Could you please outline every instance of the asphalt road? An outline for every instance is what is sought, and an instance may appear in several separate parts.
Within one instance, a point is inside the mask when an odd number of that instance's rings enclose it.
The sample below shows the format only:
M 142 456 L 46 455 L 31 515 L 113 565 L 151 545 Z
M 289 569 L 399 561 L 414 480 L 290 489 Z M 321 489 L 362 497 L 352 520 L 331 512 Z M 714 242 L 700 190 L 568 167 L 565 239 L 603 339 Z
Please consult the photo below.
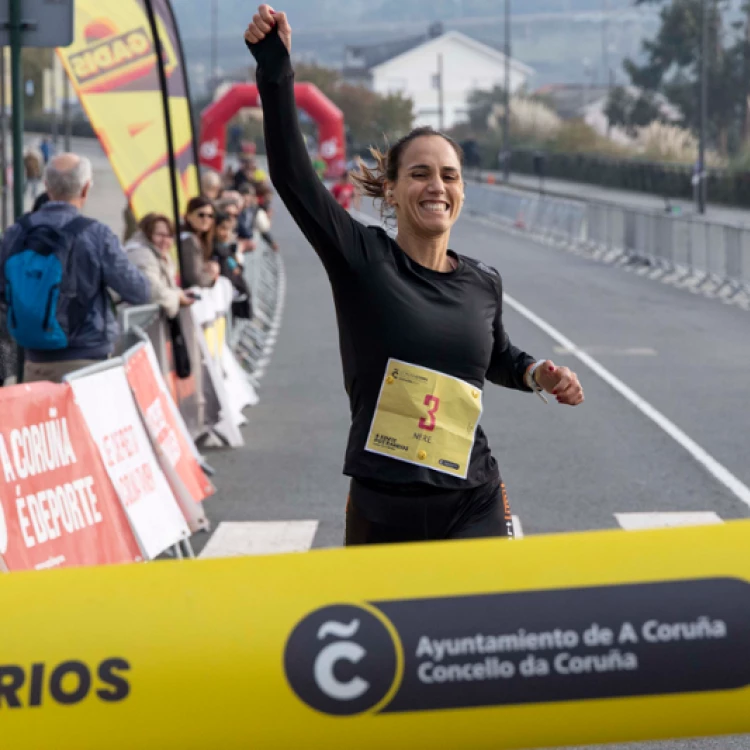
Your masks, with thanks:
M 747 402 L 750 390 L 745 374 L 750 366 L 749 313 L 561 251 L 503 233 L 500 229 L 467 217 L 456 226 L 452 247 L 497 266 L 503 274 L 506 293 L 586 351 L 690 437 L 743 484 L 750 484 L 750 467 L 747 462 Z M 615 513 L 713 511 L 725 520 L 748 517 L 748 507 L 677 442 L 571 354 L 558 353 L 559 344 L 507 304 L 506 321 L 513 342 L 537 356 L 549 356 L 576 369 L 586 389 L 586 404 L 576 409 L 543 404 L 535 397 L 492 387 L 487 390 L 483 423 L 500 463 L 513 506 L 526 535 L 618 527 Z M 314 548 L 341 545 L 347 482 L 340 474 L 348 424 L 348 410 L 342 382 L 333 306 L 327 281 L 317 258 L 280 207 L 274 226 L 282 246 L 288 287 L 284 321 L 271 362 L 260 389 L 261 402 L 249 412 L 245 449 L 213 453 L 209 459 L 218 470 L 219 495 L 206 508 L 212 521 L 318 520 Z M 739 750 L 750 745 L 750 738 L 625 745 L 633 750 Z M 196 538 L 198 551 L 205 540 Z

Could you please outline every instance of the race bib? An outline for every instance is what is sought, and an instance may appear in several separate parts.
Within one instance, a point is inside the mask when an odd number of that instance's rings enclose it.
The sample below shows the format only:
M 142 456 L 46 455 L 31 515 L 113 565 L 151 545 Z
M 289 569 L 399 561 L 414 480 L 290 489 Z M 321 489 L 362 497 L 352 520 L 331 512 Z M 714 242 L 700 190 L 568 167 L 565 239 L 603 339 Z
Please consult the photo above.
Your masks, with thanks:
M 466 478 L 477 427 L 482 411 L 482 391 L 462 380 L 439 372 L 393 359 L 389 360 L 366 445 L 367 451 L 428 468 L 450 475 Z

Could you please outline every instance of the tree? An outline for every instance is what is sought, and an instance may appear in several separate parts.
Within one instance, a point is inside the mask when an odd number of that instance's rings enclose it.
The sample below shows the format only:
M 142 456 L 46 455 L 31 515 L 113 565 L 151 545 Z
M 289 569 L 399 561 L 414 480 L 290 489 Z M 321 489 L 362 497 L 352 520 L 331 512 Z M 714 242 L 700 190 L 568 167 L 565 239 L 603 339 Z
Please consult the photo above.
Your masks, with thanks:
M 325 67 L 314 64 L 304 63 L 295 63 L 295 79 L 300 82 L 308 82 L 313 84 L 319 88 L 325 95 L 331 98 L 335 89 L 341 84 L 341 77 L 338 71 Z
M 738 44 L 738 51 L 736 56 L 740 67 L 740 76 L 742 80 L 742 86 L 741 93 L 743 100 L 741 108 L 742 112 L 742 140 L 743 144 L 746 149 L 750 146 L 750 1 L 744 3 L 742 9 L 745 14 L 744 29 L 744 35 L 742 35 Z M 738 27 L 741 35 L 743 30 L 741 23 Z
M 344 83 L 338 71 L 318 65 L 299 63 L 294 65 L 296 81 L 313 83 L 337 106 L 342 110 L 351 141 L 358 146 L 381 144 L 384 137 L 390 140 L 396 140 L 411 129 L 414 117 L 412 100 L 400 94 L 381 95 L 365 87 Z
M 645 91 L 636 96 L 630 93 L 626 87 L 618 86 L 613 89 L 610 95 L 604 112 L 607 117 L 609 125 L 624 128 L 629 134 L 634 135 L 636 128 L 646 126 L 655 121 L 659 121 L 663 119 L 660 108 L 656 103 L 652 92 Z
M 636 5 L 659 4 L 663 6 L 660 15 L 660 29 L 654 38 L 643 43 L 646 61 L 640 65 L 631 60 L 625 61 L 625 68 L 635 86 L 652 93 L 661 92 L 681 111 L 685 126 L 697 132 L 700 119 L 699 96 L 700 58 L 703 2 L 708 2 L 708 86 L 710 94 L 709 118 L 710 136 L 720 153 L 726 155 L 732 141 L 740 138 L 743 128 L 748 131 L 748 95 L 750 88 L 748 41 L 750 37 L 750 4 L 745 8 L 748 18 L 745 22 L 725 28 L 724 13 L 730 4 L 725 0 L 636 0 Z
M 505 92 L 502 86 L 496 85 L 492 90 L 474 90 L 470 92 L 467 98 L 467 102 L 469 122 L 472 128 L 476 132 L 484 132 L 488 130 L 488 120 L 497 105 L 505 105 Z
M 413 100 L 404 97 L 400 94 L 391 94 L 378 97 L 375 108 L 373 126 L 378 133 L 388 133 L 395 140 L 405 135 L 412 129 L 414 119 Z
M 610 127 L 617 126 L 627 128 L 630 122 L 630 114 L 633 102 L 633 98 L 625 87 L 621 86 L 614 87 L 609 96 L 604 112 Z

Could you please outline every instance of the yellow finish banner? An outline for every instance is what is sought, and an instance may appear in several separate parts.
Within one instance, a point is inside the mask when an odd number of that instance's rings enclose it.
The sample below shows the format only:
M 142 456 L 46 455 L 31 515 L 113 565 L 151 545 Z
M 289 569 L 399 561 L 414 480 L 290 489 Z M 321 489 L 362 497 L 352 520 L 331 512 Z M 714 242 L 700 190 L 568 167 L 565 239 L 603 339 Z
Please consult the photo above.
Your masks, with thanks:
M 3 635 L 0 662 L 0 706 L 3 746 L 17 750 L 184 750 L 197 749 L 326 750 L 332 747 L 450 750 L 535 748 L 750 732 L 750 521 L 712 527 L 636 532 L 615 531 L 527 538 L 317 551 L 302 555 L 178 562 L 12 574 L 0 578 Z
M 177 186 L 179 211 L 184 212 L 187 200 L 199 192 L 185 71 L 180 52 L 178 35 L 168 0 L 75 0 L 75 38 L 71 46 L 57 50 L 59 56 L 131 206 L 138 220 L 153 210 L 174 217 L 167 130 L 155 45 L 146 4 L 153 6 L 163 52 L 174 152 L 178 173 Z

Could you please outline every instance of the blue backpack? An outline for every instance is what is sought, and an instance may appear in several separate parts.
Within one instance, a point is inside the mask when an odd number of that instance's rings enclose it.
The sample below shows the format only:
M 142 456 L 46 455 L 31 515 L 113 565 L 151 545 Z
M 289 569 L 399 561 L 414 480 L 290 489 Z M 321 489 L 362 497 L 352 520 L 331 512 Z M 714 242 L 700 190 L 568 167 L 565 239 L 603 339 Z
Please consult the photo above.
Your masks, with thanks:
M 45 225 L 33 225 L 28 214 L 20 221 L 21 232 L 4 264 L 5 296 L 8 308 L 7 317 L 8 331 L 22 348 L 34 350 L 57 350 L 67 348 L 70 339 L 85 318 L 76 304 L 76 274 L 72 272 L 73 247 L 77 238 L 94 220 L 78 216 L 60 229 Z

